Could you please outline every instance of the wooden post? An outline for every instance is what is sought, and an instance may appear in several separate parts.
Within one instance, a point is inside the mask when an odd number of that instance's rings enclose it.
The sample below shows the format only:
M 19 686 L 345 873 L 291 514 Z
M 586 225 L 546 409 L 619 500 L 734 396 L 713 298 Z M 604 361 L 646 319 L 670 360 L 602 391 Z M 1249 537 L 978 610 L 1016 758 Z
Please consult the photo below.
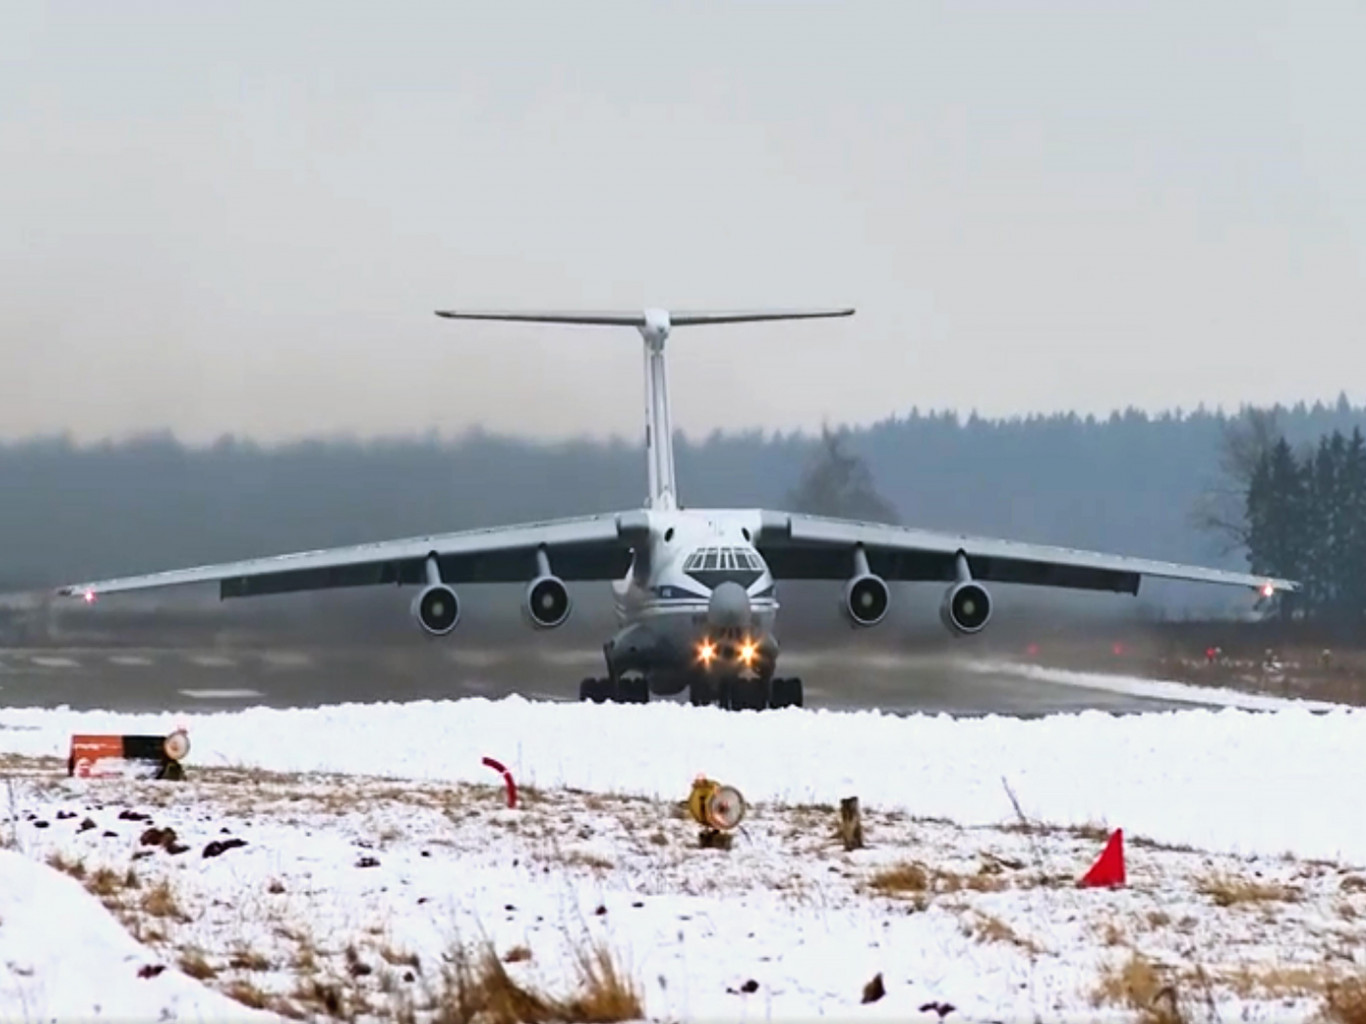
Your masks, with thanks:
M 841 798 L 840 807 L 840 821 L 839 830 L 845 851 L 863 848 L 864 840 L 858 796 Z

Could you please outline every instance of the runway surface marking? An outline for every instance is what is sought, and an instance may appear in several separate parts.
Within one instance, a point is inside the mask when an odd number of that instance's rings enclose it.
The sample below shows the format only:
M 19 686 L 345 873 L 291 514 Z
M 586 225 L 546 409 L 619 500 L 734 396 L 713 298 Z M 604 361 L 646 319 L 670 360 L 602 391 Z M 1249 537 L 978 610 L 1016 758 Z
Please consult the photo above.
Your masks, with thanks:
M 205 667 L 232 667 L 237 664 L 236 659 L 215 655 L 190 655 L 189 660 L 198 665 Z
M 31 656 L 29 660 L 34 664 L 45 667 L 62 668 L 79 667 L 79 662 L 73 659 L 59 656 Z
M 261 692 L 256 690 L 243 688 L 210 688 L 206 689 L 181 689 L 177 691 L 182 695 L 198 699 L 238 699 L 264 696 Z
M 268 652 L 261 653 L 260 657 L 268 664 L 278 667 L 308 667 L 314 665 L 314 659 L 306 653 L 290 652 Z

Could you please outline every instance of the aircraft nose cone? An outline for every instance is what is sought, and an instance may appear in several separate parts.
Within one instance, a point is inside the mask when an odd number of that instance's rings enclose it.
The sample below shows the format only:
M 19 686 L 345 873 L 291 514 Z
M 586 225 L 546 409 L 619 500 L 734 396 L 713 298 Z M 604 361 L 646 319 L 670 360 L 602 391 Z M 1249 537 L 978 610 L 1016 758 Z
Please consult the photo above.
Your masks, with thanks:
M 734 581 L 726 581 L 717 586 L 713 591 L 709 600 L 708 617 L 710 623 L 714 628 L 743 627 L 749 625 L 751 612 L 749 597 L 744 588 Z

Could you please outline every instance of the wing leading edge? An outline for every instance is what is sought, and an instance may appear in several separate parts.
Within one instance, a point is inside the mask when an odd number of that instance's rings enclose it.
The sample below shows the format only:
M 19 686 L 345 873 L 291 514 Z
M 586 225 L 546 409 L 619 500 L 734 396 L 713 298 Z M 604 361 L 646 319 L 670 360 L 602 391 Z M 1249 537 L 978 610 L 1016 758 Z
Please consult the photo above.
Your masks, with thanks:
M 537 552 L 544 548 L 554 574 L 567 581 L 604 580 L 624 575 L 630 564 L 630 548 L 649 533 L 643 512 L 629 511 L 331 548 L 74 584 L 58 588 L 61 595 L 82 597 L 193 584 L 218 583 L 223 599 L 345 587 L 425 583 L 425 561 L 435 554 L 443 581 L 450 584 L 524 582 L 537 575 Z
M 784 512 L 763 511 L 757 545 L 777 579 L 847 579 L 854 571 L 850 551 L 861 544 L 871 571 L 890 581 L 955 581 L 957 553 L 965 553 L 974 580 L 1137 594 L 1143 576 L 1278 591 L 1298 591 L 1298 582 L 1177 563 L 1052 546 Z

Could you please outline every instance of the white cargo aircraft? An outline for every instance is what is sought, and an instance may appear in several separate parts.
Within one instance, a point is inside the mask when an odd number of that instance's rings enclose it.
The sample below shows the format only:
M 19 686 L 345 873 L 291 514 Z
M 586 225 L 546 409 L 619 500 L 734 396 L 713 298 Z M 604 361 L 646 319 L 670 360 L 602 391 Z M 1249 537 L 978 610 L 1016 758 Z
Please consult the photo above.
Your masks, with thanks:
M 1257 588 L 1265 596 L 1299 587 L 1291 581 L 1100 553 L 762 509 L 690 509 L 678 503 L 664 344 L 673 327 L 849 316 L 852 308 L 727 312 L 579 312 L 437 311 L 446 318 L 635 327 L 644 338 L 648 500 L 640 509 L 289 554 L 66 586 L 58 592 L 92 601 L 99 594 L 217 581 L 221 599 L 376 584 L 419 585 L 411 612 L 425 633 L 444 637 L 462 617 L 455 584 L 527 582 L 522 609 L 533 626 L 548 629 L 563 625 L 572 610 L 566 581 L 612 581 L 619 630 L 604 646 L 606 677 L 582 680 L 580 700 L 638 702 L 688 691 L 692 703 L 747 710 L 803 704 L 801 679 L 774 677 L 778 658 L 776 580 L 843 580 L 839 608 L 855 627 L 872 627 L 884 620 L 889 610 L 889 581 L 935 581 L 948 584 L 941 606 L 941 621 L 954 635 L 978 634 L 991 618 L 992 604 L 985 582 L 1136 593 L 1143 575 Z

